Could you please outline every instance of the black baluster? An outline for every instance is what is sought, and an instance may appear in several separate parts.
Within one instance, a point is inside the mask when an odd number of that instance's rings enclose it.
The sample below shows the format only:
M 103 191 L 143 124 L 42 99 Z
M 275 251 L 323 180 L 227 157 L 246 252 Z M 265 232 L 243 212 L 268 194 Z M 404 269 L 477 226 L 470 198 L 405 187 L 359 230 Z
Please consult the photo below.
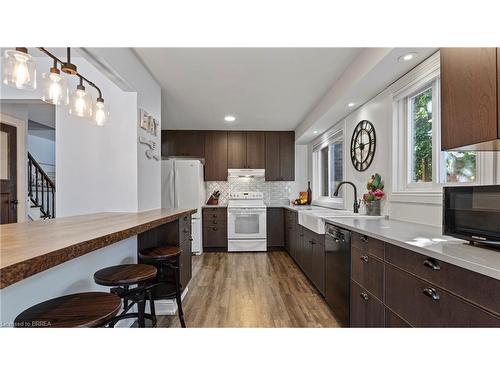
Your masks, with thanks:
M 55 190 L 53 186 L 52 189 L 52 218 L 55 218 Z
M 37 207 L 39 205 L 38 194 L 39 194 L 38 191 L 38 170 L 39 169 L 35 168 L 35 181 L 36 197 L 36 203 Z
M 42 211 L 45 211 L 44 206 L 44 177 L 42 173 L 40 177 L 41 179 L 41 203 Z

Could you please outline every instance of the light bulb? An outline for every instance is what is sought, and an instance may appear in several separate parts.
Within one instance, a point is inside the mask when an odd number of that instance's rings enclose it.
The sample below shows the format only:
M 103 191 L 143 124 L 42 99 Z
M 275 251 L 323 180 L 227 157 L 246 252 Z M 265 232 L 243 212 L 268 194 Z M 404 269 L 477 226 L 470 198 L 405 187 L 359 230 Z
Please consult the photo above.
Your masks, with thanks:
M 106 105 L 105 105 L 103 101 L 100 101 L 103 99 L 98 99 L 95 105 L 94 117 L 95 121 L 98 126 L 104 126 L 109 116 L 109 112 Z
M 50 104 L 56 105 L 67 104 L 68 102 L 67 82 L 65 77 L 61 76 L 57 68 L 51 68 L 51 72 L 42 74 L 42 80 L 43 82 L 42 87 L 43 89 L 42 100 Z
M 8 50 L 4 52 L 2 66 L 3 64 L 2 80 L 4 84 L 20 89 L 33 90 L 36 88 L 36 67 L 33 58 L 28 53 L 22 52 L 26 50 L 24 48 L 23 51 L 15 50 Z
M 88 118 L 92 117 L 92 99 L 90 95 L 85 91 L 85 87 L 82 85 L 78 85 L 76 90 L 72 93 L 71 97 L 69 113 L 76 116 L 81 117 L 88 117 Z

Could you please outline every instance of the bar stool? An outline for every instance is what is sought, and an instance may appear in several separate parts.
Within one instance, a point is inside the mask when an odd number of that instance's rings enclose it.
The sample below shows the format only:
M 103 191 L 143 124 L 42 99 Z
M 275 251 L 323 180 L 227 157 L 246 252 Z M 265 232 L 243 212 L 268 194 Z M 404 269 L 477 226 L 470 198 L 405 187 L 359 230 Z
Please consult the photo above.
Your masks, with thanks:
M 157 270 L 155 266 L 144 264 L 124 264 L 109 267 L 98 270 L 94 275 L 94 281 L 99 285 L 111 287 L 110 292 L 123 300 L 123 312 L 114 318 L 109 324 L 112 328 L 120 320 L 132 318 L 137 318 L 139 328 L 145 327 L 145 318 L 151 319 L 153 328 L 157 322 L 151 288 L 146 283 L 154 280 L 157 275 Z M 150 302 L 150 314 L 145 314 L 145 307 L 147 298 Z M 137 304 L 138 309 L 137 313 L 131 313 L 127 312 L 135 305 L 133 304 Z M 134 285 L 138 286 L 130 288 Z
M 161 294 L 162 298 L 168 299 L 175 298 L 178 306 L 178 314 L 182 329 L 186 327 L 182 308 L 181 293 L 182 286 L 180 282 L 180 257 L 182 250 L 177 246 L 161 246 L 159 247 L 148 248 L 139 251 L 139 259 L 146 263 L 155 265 L 158 270 L 158 276 L 154 287 L 162 287 Z M 173 279 L 172 279 L 170 271 L 173 271 Z
M 42 302 L 25 310 L 16 317 L 14 322 L 15 327 L 34 328 L 59 328 L 96 327 L 105 326 L 110 319 L 114 318 L 120 309 L 121 305 L 121 301 L 119 297 L 113 294 L 101 292 L 86 292 L 62 296 Z

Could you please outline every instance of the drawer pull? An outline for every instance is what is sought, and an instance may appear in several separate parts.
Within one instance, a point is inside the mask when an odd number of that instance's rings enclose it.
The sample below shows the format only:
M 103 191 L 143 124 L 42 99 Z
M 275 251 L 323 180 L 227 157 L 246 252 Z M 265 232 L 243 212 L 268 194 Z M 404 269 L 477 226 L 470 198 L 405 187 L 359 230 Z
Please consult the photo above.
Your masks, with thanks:
M 360 296 L 363 300 L 368 301 L 369 298 L 367 293 L 366 292 L 362 292 L 361 291 Z
M 189 241 L 193 241 L 193 237 L 191 237 L 190 236 Z
M 430 259 L 426 259 L 423 263 L 423 265 L 431 269 L 436 271 L 440 270 L 440 266 L 437 262 L 437 261 Z
M 423 290 L 423 294 L 427 296 L 433 300 L 435 301 L 439 301 L 440 299 L 440 297 L 437 291 L 433 288 L 424 288 Z
M 360 240 L 363 242 L 367 243 L 368 241 L 368 240 L 367 236 L 363 236 L 365 235 L 361 236 L 360 235 Z
M 212 223 L 214 224 L 217 224 L 217 221 L 215 220 L 214 219 Z
M 213 231 L 217 231 L 218 228 L 214 227 L 212 229 Z
M 186 216 L 182 218 L 184 219 L 182 220 L 187 221 L 188 219 L 188 217 Z
M 367 255 L 364 255 L 360 256 L 360 259 L 365 262 L 368 262 L 368 258 L 369 259 Z
M 217 214 L 213 214 L 212 216 L 213 218 L 217 218 Z

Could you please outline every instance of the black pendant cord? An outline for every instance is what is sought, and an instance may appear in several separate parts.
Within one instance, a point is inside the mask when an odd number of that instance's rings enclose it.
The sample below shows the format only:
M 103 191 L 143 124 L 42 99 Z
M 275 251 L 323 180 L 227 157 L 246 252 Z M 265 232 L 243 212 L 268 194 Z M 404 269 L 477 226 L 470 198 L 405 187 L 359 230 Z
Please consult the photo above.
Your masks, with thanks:
M 71 48 L 67 46 L 67 57 L 68 61 L 66 62 L 63 61 L 43 47 L 37 47 L 40 51 L 44 53 L 48 56 L 52 58 L 55 62 L 57 61 L 61 66 L 67 63 L 71 64 Z M 81 80 L 85 81 L 88 85 L 93 87 L 98 93 L 98 99 L 100 99 L 100 101 L 104 101 L 102 95 L 102 93 L 99 87 L 93 82 L 88 79 L 84 76 L 77 72 L 76 71 L 74 75 L 75 75 L 80 78 L 80 84 L 82 83 Z

